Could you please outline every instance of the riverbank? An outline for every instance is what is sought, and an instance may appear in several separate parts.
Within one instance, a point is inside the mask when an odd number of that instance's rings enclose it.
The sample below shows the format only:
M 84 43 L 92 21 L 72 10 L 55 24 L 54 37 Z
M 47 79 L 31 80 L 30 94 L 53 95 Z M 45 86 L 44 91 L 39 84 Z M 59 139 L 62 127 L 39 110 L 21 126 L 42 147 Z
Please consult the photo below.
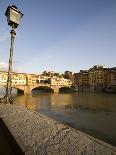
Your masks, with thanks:
M 78 90 L 78 92 L 89 92 L 93 93 L 91 92 L 95 93 L 99 93 L 97 92 L 102 93 L 107 93 L 116 94 L 116 87 L 112 88 L 114 87 L 108 87 L 110 88 L 106 87 L 107 88 L 103 87 L 79 87 Z M 77 92 L 77 89 L 76 90 Z
M 81 132 L 77 130 L 71 128 L 56 121 L 45 116 L 41 114 L 27 109 L 22 106 L 16 105 L 1 105 L 0 108 L 0 116 L 19 146 L 24 153 L 28 155 L 41 154 L 52 154 L 56 155 L 63 154 L 72 154 L 76 155 L 89 154 L 94 154 L 98 155 L 102 154 L 103 155 L 115 155 L 116 153 L 116 147 L 113 146 L 99 140 Z

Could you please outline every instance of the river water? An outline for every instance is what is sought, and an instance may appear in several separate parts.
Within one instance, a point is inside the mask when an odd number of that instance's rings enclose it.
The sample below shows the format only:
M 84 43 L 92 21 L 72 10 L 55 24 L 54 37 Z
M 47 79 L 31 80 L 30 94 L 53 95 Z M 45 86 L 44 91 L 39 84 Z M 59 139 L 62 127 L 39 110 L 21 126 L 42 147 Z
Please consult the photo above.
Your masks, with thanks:
M 78 92 L 74 93 L 55 93 L 41 92 L 35 91 L 30 95 L 21 95 L 15 96 L 16 102 L 16 104 L 20 104 L 24 105 L 30 109 L 34 110 L 52 118 L 67 125 L 96 137 L 109 143 L 116 146 L 116 94 L 94 93 L 87 93 L 83 92 L 83 93 Z

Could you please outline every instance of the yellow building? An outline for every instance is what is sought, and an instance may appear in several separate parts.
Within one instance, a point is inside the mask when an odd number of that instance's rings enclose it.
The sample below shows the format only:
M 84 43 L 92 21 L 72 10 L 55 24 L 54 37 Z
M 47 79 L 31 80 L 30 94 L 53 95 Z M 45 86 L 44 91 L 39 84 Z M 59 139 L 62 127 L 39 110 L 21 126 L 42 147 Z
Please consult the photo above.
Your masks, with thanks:
M 87 70 L 80 70 L 80 72 L 78 73 L 74 73 L 73 76 L 73 84 L 74 86 L 79 88 L 82 87 L 88 87 L 89 85 L 89 74 Z
M 13 72 L 11 75 L 12 85 L 25 85 L 26 83 L 26 74 L 24 73 L 17 73 Z M 7 79 L 8 73 L 4 71 L 0 71 L 0 85 L 6 85 L 7 81 Z
M 18 85 L 31 85 L 40 84 L 38 83 L 43 84 L 41 83 L 46 84 L 44 83 L 49 84 L 50 84 L 54 86 L 59 86 L 70 87 L 72 85 L 72 81 L 68 79 L 62 78 L 64 77 L 52 76 L 54 77 L 40 75 L 34 74 L 17 73 L 16 73 L 14 71 L 11 76 L 12 83 L 12 87 L 14 84 L 15 86 Z M 3 71 L 1 71 L 0 74 L 0 85 L 6 85 L 7 81 L 7 72 Z
M 6 85 L 7 81 L 7 72 L 1 71 L 0 72 L 0 85 Z
M 12 85 L 26 85 L 26 74 L 24 73 L 12 73 L 12 79 L 11 77 L 12 83 Z
M 92 87 L 103 87 L 101 88 L 106 87 L 107 87 L 108 83 L 108 72 L 107 68 L 105 68 L 102 66 L 98 66 L 100 65 L 96 66 L 92 67 L 94 68 L 89 69 L 89 86 Z
M 82 70 L 78 73 L 74 73 L 73 76 L 73 86 L 80 88 L 82 87 L 97 88 L 101 88 L 99 89 L 105 88 L 109 88 L 107 87 L 113 88 L 115 87 L 116 89 L 116 67 L 112 68 L 104 68 L 103 66 L 97 65 L 99 66 L 94 66 L 94 67 L 89 69 L 88 71 L 84 71 Z
M 51 85 L 53 86 L 57 85 L 57 86 L 70 87 L 72 85 L 72 81 L 68 79 L 66 79 L 62 77 L 59 77 L 55 76 L 51 78 Z

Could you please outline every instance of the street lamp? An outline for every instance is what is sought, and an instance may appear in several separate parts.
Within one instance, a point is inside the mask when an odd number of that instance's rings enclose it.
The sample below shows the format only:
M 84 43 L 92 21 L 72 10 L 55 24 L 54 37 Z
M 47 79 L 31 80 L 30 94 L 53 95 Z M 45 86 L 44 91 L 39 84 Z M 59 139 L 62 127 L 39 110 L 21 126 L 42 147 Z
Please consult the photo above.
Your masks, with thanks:
M 22 18 L 23 14 L 19 11 L 15 5 L 11 5 L 13 6 L 8 6 L 8 7 L 5 14 L 7 16 L 7 20 L 8 24 L 11 28 L 11 33 L 10 31 L 11 35 L 11 42 L 10 53 L 9 62 L 8 75 L 7 82 L 6 91 L 6 95 L 1 99 L 1 103 L 2 103 L 9 104 L 7 103 L 13 104 L 14 102 L 13 98 L 11 96 L 11 90 L 12 92 L 11 83 L 12 83 L 11 78 L 12 68 L 12 64 L 13 50 L 14 40 L 15 34 L 16 36 L 15 30 L 18 26 L 21 18 Z

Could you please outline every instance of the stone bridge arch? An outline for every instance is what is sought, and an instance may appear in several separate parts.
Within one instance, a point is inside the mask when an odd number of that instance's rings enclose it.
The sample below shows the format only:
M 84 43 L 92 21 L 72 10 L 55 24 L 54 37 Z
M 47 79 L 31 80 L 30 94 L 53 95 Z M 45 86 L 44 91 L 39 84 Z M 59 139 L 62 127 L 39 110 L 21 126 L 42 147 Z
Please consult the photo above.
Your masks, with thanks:
M 69 91 L 67 92 L 71 91 L 71 88 L 67 86 L 63 86 L 59 88 L 59 92 L 66 91 L 66 92 Z
M 17 92 L 23 94 L 31 94 L 31 93 L 34 89 L 38 89 L 42 88 L 43 90 L 43 88 L 47 90 L 51 90 L 50 91 L 55 93 L 59 93 L 59 91 L 60 91 L 64 88 L 69 89 L 70 91 L 70 87 L 66 86 L 59 86 L 47 84 L 42 85 L 44 84 L 39 85 L 41 84 L 37 85 L 14 85 L 13 87 L 13 85 L 10 87 L 17 89 Z M 4 86 L 0 86 L 6 88 L 5 84 Z
M 33 87 L 31 90 L 31 92 L 35 90 L 46 90 L 48 92 L 54 92 L 54 91 L 51 87 L 47 86 L 35 86 L 37 87 Z
M 24 94 L 24 85 L 23 87 L 21 86 L 11 86 L 12 89 L 16 89 L 17 90 L 17 94 L 18 93 Z M 0 89 L 4 89 L 4 93 L 6 93 L 6 85 L 2 85 L 1 87 L 0 85 Z
M 16 89 L 18 94 L 24 94 L 24 86 L 10 86 L 15 89 Z

